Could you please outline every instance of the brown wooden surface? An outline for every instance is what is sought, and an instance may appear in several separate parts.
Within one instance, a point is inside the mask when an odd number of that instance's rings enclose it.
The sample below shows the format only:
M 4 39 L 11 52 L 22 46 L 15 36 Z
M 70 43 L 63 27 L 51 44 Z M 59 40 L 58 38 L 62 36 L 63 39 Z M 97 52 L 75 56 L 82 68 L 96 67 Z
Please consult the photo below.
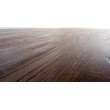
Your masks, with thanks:
M 0 81 L 110 81 L 110 30 L 105 30 L 85 29 L 1 29 L 0 32 Z

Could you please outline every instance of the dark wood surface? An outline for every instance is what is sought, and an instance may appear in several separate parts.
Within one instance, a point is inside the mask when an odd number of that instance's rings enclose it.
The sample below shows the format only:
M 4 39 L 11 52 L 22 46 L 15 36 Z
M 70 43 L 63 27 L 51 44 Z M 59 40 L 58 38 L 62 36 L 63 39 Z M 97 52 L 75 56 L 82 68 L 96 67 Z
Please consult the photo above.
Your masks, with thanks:
M 71 81 L 110 81 L 110 30 L 106 30 L 84 29 L 0 29 L 0 81 L 11 81 L 9 82 L 16 81 L 50 81 L 56 81 L 64 81 L 62 82 Z

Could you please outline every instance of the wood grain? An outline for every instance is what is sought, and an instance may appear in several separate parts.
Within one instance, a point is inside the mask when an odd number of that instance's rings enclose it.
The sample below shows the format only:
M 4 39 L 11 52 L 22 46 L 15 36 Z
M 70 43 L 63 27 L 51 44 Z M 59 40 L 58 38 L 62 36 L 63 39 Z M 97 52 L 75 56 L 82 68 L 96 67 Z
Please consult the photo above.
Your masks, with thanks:
M 60 28 L 58 29 L 0 29 L 0 81 L 10 82 L 21 81 L 39 82 L 40 81 L 45 82 L 43 81 L 52 82 L 71 82 L 75 81 L 80 82 L 103 81 L 110 81 L 110 30 L 88 29 L 73 29 Z

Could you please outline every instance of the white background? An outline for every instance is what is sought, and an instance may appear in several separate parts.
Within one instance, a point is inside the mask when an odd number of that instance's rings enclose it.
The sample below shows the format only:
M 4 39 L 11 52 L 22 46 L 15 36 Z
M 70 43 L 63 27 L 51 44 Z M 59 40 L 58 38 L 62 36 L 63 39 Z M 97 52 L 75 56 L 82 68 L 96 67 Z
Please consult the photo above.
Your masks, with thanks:
M 31 83 L 25 82 L 27 83 L 0 83 L 0 109 L 3 110 L 110 110 L 110 84 L 108 83 L 45 83 Z
M 110 0 L 0 0 L 0 27 L 75 27 L 94 28 L 110 28 Z

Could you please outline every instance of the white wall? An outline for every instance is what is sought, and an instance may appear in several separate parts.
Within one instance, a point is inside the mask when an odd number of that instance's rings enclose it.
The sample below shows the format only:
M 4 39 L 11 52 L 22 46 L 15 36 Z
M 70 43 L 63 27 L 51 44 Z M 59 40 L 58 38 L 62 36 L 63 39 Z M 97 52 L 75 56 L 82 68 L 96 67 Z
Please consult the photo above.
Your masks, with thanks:
M 110 4 L 109 2 L 110 0 L 0 0 L 0 27 L 81 27 L 88 28 L 86 27 L 93 28 L 110 28 Z

